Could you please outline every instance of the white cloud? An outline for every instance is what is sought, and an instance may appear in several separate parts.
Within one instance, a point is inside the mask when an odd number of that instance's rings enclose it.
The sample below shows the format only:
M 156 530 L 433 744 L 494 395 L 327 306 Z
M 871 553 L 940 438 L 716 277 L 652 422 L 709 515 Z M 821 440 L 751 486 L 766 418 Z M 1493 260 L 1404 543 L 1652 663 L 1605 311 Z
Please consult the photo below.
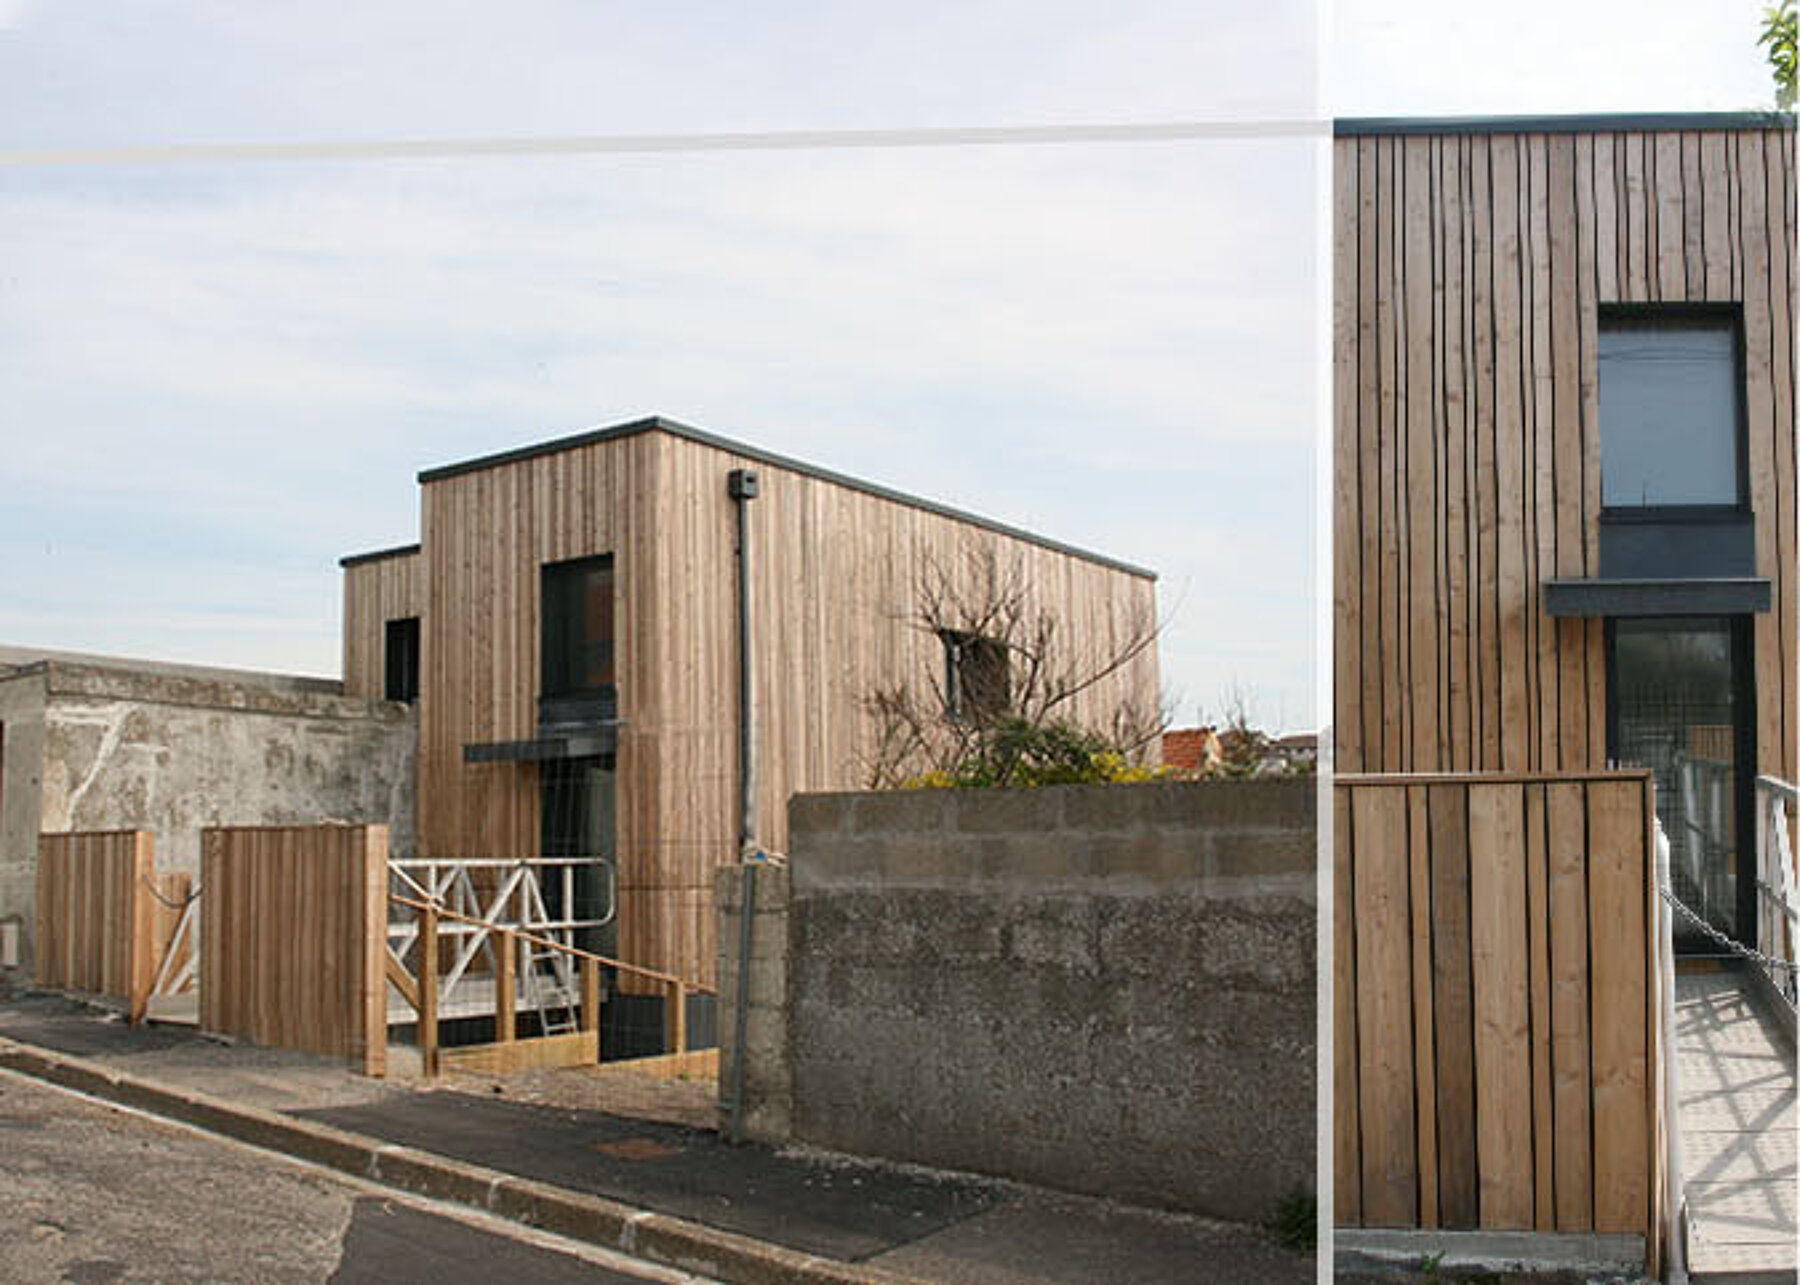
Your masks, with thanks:
M 1760 28 L 1762 0 L 1696 4 L 1689 0 L 1517 0 L 1502 4 L 1444 4 L 1438 0 L 1335 0 L 1333 106 L 1341 115 L 1514 114 L 1573 112 L 1740 110 L 1772 106 L 1772 84 L 1755 41 Z
M 1293 455 L 1297 477 L 1312 435 L 1299 370 L 1309 359 L 1305 144 L 1260 157 L 1236 143 L 1133 148 L 446 164 L 166 174 L 41 175 L 0 191 L 0 214 L 22 253 L 0 284 L 0 372 L 23 422 L 56 428 L 28 434 L 0 462 L 0 480 L 60 497 L 69 519 L 118 542 L 179 512 L 196 532 L 170 547 L 120 551 L 125 560 L 194 559 L 253 530 L 257 556 L 314 556 L 318 568 L 248 617 L 299 618 L 297 602 L 330 597 L 335 553 L 410 537 L 413 469 L 641 413 L 661 412 L 1159 568 L 1222 598 L 1237 590 L 1193 557 L 1218 537 L 1197 528 L 1183 469 L 1204 461 L 1209 483 L 1227 493 L 1269 481 L 1236 473 L 1252 450 Z M 1203 647 L 1170 633 L 1171 678 L 1186 689 L 1214 688 L 1210 667 L 1234 620 L 1296 640 L 1256 678 L 1298 690 L 1308 681 L 1307 599 L 1297 590 L 1268 607 L 1207 610 Z M 1301 547 L 1284 534 L 1306 519 L 1309 492 L 1283 480 L 1237 529 L 1236 568 L 1263 567 L 1267 585 Z M 272 630 L 249 628 L 195 638 L 185 654 L 228 637 L 248 650 L 238 664 L 275 654 Z M 197 589 L 173 583 L 168 629 L 213 627 L 215 615 L 189 606 Z M 312 671 L 335 663 L 335 641 L 314 630 Z M 51 570 L 27 559 L 8 568 L 14 582 Z

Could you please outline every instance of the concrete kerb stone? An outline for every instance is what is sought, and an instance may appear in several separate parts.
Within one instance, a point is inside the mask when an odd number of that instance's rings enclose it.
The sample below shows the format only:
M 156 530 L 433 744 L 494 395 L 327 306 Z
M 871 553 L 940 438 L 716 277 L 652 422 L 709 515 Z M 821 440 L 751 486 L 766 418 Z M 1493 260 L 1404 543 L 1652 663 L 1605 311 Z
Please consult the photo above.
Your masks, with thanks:
M 805 1254 L 710 1227 L 366 1137 L 337 1128 L 150 1082 L 88 1061 L 0 1038 L 0 1067 L 92 1096 L 199 1127 L 253 1146 L 286 1154 L 413 1194 L 462 1204 L 576 1239 L 630 1253 L 649 1261 L 746 1282 L 805 1282 L 898 1285 L 910 1278 Z
M 201 1093 L 162 1086 L 79 1058 L 47 1052 L 9 1040 L 0 1040 L 0 1066 L 99 1098 L 199 1127 L 265 1149 L 274 1150 L 361 1177 L 372 1176 L 378 1143 L 355 1134 L 244 1104 L 230 1103 Z
M 490 1212 L 535 1227 L 618 1250 L 650 1261 L 729 1280 L 747 1282 L 865 1282 L 869 1285 L 896 1285 L 907 1278 L 816 1257 L 699 1224 L 523 1178 L 503 1177 L 493 1187 Z
M 491 1208 L 497 1185 L 504 1181 L 503 1174 L 480 1167 L 447 1161 L 431 1153 L 395 1144 L 377 1145 L 368 1176 L 377 1181 L 423 1196 L 486 1209 Z

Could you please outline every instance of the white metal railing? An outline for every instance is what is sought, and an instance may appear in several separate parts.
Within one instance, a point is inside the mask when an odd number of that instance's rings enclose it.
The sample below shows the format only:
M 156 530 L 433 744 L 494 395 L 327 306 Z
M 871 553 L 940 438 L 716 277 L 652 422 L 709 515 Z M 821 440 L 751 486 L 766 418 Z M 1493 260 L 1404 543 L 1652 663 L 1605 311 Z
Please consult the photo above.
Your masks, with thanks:
M 1676 863 L 1683 880 L 1682 894 L 1705 919 L 1714 920 L 1722 916 L 1729 923 L 1736 915 L 1737 864 L 1730 856 L 1734 795 L 1734 773 L 1731 764 L 1680 753 L 1676 758 L 1680 813 L 1671 836 L 1672 866 Z
M 1664 1190 L 1665 1279 L 1673 1284 L 1686 1281 L 1684 1220 L 1685 1214 L 1684 1162 L 1679 1114 L 1680 1092 L 1679 1056 L 1675 1012 L 1675 964 L 1674 931 L 1675 908 L 1667 895 L 1671 874 L 1671 846 L 1660 818 L 1655 818 L 1655 857 L 1658 888 L 1656 950 L 1660 983 L 1659 1019 L 1661 1054 L 1663 1132 L 1666 1151 L 1666 1179 Z
M 1796 892 L 1793 844 L 1794 814 L 1800 795 L 1793 784 L 1765 775 L 1756 779 L 1756 842 L 1757 944 L 1772 963 L 1765 966 L 1771 981 L 1792 1006 L 1796 1001 L 1796 947 L 1800 942 L 1800 898 Z
M 485 993 L 499 973 L 494 948 L 495 930 L 524 933 L 573 949 L 581 932 L 610 925 L 616 915 L 616 870 L 612 863 L 596 857 L 535 857 L 527 858 L 408 858 L 389 861 L 390 891 L 404 898 L 415 898 L 452 913 L 437 926 L 438 937 L 455 942 L 453 956 L 438 985 L 439 1010 L 447 1015 L 495 1012 L 498 998 Z M 579 983 L 572 955 L 561 950 L 529 951 L 525 968 L 515 970 L 523 991 L 524 1007 L 537 1010 L 543 1024 L 564 1024 L 578 1003 Z M 386 947 L 394 963 L 405 971 L 408 956 L 417 946 L 421 927 L 415 913 L 389 919 Z M 587 915 L 577 914 L 578 872 L 586 868 L 600 874 L 598 891 L 601 905 Z M 478 984 L 470 974 L 470 967 L 480 955 L 489 966 Z M 559 893 L 557 914 L 548 911 L 547 887 Z

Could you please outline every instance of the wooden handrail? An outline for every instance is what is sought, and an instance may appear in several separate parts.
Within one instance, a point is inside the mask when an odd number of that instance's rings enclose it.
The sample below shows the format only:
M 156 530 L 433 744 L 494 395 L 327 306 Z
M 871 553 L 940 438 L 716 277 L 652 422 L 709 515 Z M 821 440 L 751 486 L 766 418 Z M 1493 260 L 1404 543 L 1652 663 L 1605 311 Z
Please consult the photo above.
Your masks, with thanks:
M 681 988 L 688 992 L 716 995 L 716 989 L 677 976 L 656 971 L 502 925 L 447 909 L 436 904 L 390 892 L 389 901 L 421 911 L 432 910 L 439 921 L 451 920 L 511 933 L 516 941 L 527 942 L 558 951 L 580 960 L 587 960 L 662 984 Z

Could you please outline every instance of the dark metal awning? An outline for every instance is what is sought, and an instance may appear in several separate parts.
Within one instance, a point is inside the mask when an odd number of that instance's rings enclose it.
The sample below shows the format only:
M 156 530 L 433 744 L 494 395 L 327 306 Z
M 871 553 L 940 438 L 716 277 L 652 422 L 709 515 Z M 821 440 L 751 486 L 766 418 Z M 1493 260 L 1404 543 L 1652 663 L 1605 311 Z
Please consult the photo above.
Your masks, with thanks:
M 612 722 L 574 732 L 541 735 L 533 739 L 467 744 L 463 750 L 464 761 L 470 763 L 516 762 L 539 762 L 586 758 L 617 752 L 619 722 Z
M 1548 580 L 1543 583 L 1545 608 L 1551 617 L 1614 617 L 1726 616 L 1765 613 L 1771 609 L 1772 591 L 1770 579 L 1758 577 L 1637 579 L 1609 578 Z

